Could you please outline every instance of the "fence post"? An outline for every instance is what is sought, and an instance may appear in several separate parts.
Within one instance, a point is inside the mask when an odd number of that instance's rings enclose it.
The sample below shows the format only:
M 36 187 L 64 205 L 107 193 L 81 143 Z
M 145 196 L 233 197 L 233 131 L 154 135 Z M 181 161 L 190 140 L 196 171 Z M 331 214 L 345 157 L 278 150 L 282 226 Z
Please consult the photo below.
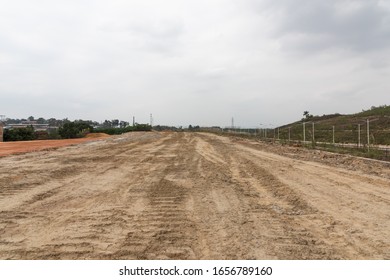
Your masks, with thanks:
M 312 145 L 314 145 L 315 141 L 315 133 L 314 135 L 315 131 L 315 125 L 313 121 L 312 126 Z
M 360 131 L 361 127 L 361 124 L 358 124 L 358 148 L 360 148 L 361 142 L 361 135 Z
M 335 126 L 332 126 L 333 134 L 333 145 L 335 145 Z

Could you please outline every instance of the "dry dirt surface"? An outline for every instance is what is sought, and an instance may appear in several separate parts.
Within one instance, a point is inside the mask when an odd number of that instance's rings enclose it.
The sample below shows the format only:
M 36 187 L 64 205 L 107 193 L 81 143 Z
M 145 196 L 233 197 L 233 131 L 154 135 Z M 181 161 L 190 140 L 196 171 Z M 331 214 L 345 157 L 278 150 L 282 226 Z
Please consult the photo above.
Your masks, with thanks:
M 104 139 L 109 135 L 102 133 L 89 133 L 86 138 L 71 139 L 59 140 L 39 140 L 27 141 L 5 142 L 0 142 L 0 157 L 9 155 L 14 154 L 18 154 L 36 151 L 54 149 L 60 147 L 68 146 L 82 143 L 90 141 L 94 139 Z
M 200 133 L 173 133 L 139 132 L 68 147 L 0 158 L 0 259 L 390 259 L 390 180 L 387 176 L 389 164 L 376 162 L 381 171 L 369 172 L 358 164 L 351 170 L 328 160 L 322 163 L 300 155 L 293 157 L 288 149 L 283 155 L 283 147 L 277 148 L 251 141 Z

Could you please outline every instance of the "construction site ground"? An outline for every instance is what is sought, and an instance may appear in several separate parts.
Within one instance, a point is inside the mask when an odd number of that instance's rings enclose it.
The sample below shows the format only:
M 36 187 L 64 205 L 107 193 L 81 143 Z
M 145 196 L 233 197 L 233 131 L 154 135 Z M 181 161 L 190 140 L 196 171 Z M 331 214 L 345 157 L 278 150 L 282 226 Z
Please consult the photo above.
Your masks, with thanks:
M 293 147 L 266 144 L 254 141 L 205 133 L 169 132 L 135 132 L 54 149 L 0 157 L 0 259 L 390 259 L 390 163 Z
M 9 155 L 14 154 L 18 154 L 36 151 L 54 149 L 60 147 L 74 145 L 98 139 L 103 139 L 109 136 L 103 133 L 90 133 L 84 138 L 71 139 L 51 140 L 42 140 L 22 141 L 0 142 L 0 157 Z

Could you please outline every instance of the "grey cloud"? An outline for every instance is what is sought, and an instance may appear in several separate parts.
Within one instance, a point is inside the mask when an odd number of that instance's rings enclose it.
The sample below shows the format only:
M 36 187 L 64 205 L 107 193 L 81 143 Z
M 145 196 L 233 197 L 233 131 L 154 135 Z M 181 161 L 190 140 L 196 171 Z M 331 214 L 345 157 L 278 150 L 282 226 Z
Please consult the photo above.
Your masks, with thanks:
M 292 48 L 299 51 L 316 51 L 328 49 L 343 49 L 362 52 L 381 50 L 390 46 L 390 10 L 384 6 L 380 5 L 380 1 L 371 0 L 357 1 L 342 0 L 340 1 L 298 0 L 270 1 L 267 0 L 257 7 L 261 13 L 266 15 L 274 21 L 274 27 L 272 36 L 281 39 L 284 48 Z

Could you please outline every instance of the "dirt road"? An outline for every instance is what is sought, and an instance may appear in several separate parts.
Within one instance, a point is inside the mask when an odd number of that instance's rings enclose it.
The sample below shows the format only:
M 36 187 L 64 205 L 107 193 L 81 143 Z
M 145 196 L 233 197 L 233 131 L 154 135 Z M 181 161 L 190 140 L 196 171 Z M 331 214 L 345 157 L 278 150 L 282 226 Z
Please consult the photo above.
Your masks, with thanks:
M 344 168 L 269 152 L 267 146 L 248 141 L 199 133 L 173 133 L 141 132 L 49 151 L 44 151 L 0 158 L 0 259 L 390 259 L 390 181 L 388 177 L 368 173 L 358 169 L 352 171 Z M 389 165 L 378 163 L 384 173 L 388 172 Z

